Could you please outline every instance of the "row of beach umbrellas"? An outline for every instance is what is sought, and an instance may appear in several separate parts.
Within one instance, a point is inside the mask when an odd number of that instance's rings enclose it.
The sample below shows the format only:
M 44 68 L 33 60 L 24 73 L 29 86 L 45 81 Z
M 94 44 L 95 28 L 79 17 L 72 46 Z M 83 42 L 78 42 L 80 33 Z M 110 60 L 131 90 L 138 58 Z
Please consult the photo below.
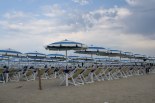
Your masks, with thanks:
M 59 51 L 65 51 L 65 53 L 66 67 L 64 71 L 66 75 L 65 74 L 66 78 L 65 82 L 67 87 L 68 85 L 68 73 L 69 71 L 67 67 L 69 55 L 68 57 L 68 51 L 71 50 L 75 50 L 75 53 L 84 54 L 90 54 L 92 58 L 93 56 L 94 55 L 102 56 L 115 57 L 119 56 L 121 61 L 121 58 L 129 58 L 140 59 L 144 60 L 144 61 L 149 59 L 150 60 L 155 60 L 154 56 L 153 58 L 152 56 L 151 59 L 150 59 L 144 55 L 136 54 L 134 54 L 130 52 L 124 52 L 120 50 L 110 50 L 102 47 L 92 46 L 88 47 L 88 46 L 82 43 L 71 41 L 66 39 L 64 40 L 59 42 L 55 42 L 50 44 L 45 47 L 46 50 Z M 43 59 L 48 57 L 50 58 L 54 57 L 58 57 L 60 58 L 64 56 L 60 54 L 52 54 L 46 55 L 42 53 L 35 52 L 27 53 L 24 54 L 20 52 L 10 49 L 6 49 L 8 50 L 0 50 L 0 52 L 1 58 L 6 57 L 8 57 L 8 62 L 10 57 L 20 57 L 20 58 L 24 57 L 34 59 Z
M 66 55 L 65 53 L 65 58 L 68 59 L 68 50 L 76 50 L 75 53 L 82 54 L 87 54 L 91 55 L 92 59 L 93 57 L 93 55 L 101 56 L 116 57 L 120 57 L 120 59 L 123 58 L 129 58 L 148 60 L 154 60 L 155 58 L 155 57 L 148 57 L 144 55 L 138 54 L 134 54 L 131 52 L 124 52 L 120 50 L 115 50 L 107 49 L 103 47 L 94 46 L 92 45 L 89 47 L 88 47 L 84 44 L 77 42 L 75 42 L 67 40 L 62 40 L 64 41 L 56 42 L 52 43 L 46 46 L 45 49 L 49 50 L 58 51 L 65 51 Z M 7 49 L 5 50 L 0 50 L 0 59 L 7 59 L 7 56 L 9 59 L 10 55 L 12 57 L 26 57 L 34 59 L 42 59 L 47 57 L 48 58 L 64 58 L 64 55 L 60 54 L 51 54 L 45 55 L 47 54 L 40 53 L 36 51 L 37 52 L 32 52 L 26 53 L 24 54 L 18 51 L 11 49 Z M 75 55 L 74 59 L 76 57 Z

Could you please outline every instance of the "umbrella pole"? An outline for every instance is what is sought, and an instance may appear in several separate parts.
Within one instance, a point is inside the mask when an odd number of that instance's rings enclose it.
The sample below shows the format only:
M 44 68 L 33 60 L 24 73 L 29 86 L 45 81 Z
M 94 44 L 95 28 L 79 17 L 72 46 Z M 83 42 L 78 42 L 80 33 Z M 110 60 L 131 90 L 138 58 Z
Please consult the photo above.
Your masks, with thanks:
M 66 79 L 65 77 L 66 81 L 66 86 L 68 86 L 68 76 L 67 63 L 67 58 L 68 60 L 67 55 L 67 49 L 66 51 L 66 71 L 65 69 Z

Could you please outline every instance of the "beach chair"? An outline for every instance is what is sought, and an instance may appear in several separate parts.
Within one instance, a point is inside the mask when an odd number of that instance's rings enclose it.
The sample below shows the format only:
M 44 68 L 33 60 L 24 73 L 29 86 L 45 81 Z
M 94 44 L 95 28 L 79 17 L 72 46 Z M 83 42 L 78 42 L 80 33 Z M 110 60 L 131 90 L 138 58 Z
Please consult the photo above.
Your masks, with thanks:
M 93 73 L 94 77 L 94 80 L 101 81 L 103 77 L 102 76 L 102 68 L 98 68 L 96 69 L 95 69 Z
M 54 69 L 50 68 L 48 69 L 46 70 L 48 71 L 45 71 L 47 75 L 48 80 L 49 79 L 52 79 L 54 76 Z
M 113 66 L 112 71 L 111 69 L 110 74 L 113 80 L 114 79 L 119 79 L 119 74 L 120 70 L 119 72 L 120 67 L 118 66 Z
M 85 70 L 81 69 L 77 69 L 73 71 L 68 73 L 68 78 L 64 77 L 63 81 L 62 81 L 61 85 L 65 82 L 67 82 L 66 79 L 68 79 L 68 85 L 69 84 L 76 85 L 74 86 L 80 85 L 84 85 L 84 82 L 81 76 L 81 73 Z
M 65 77 L 65 73 L 63 68 L 59 68 L 59 70 L 57 70 L 57 75 L 59 76 L 56 76 L 60 79 L 63 79 Z M 55 76 L 55 73 L 54 74 Z
M 104 68 L 102 74 L 103 79 L 102 77 L 103 82 L 105 80 L 112 80 L 112 78 L 110 72 L 112 69 L 110 66 L 108 66 Z
M 46 69 L 43 68 L 38 70 L 40 70 L 40 73 L 41 79 L 47 79 L 48 77 L 47 76 Z M 37 76 L 38 78 L 38 74 L 37 72 Z
M 83 79 L 84 83 L 93 83 L 94 82 L 93 75 L 93 69 L 92 68 L 89 68 L 85 69 L 81 75 Z
M 34 70 L 30 69 L 26 69 L 28 70 L 23 71 L 21 75 L 21 79 L 24 80 L 28 81 L 33 80 L 37 79 L 36 78 L 36 76 Z
M 9 68 L 8 79 L 9 81 L 13 81 L 18 82 L 20 77 L 19 72 L 18 74 L 19 70 L 11 68 L 10 70 Z
M 69 74 L 69 79 L 68 77 L 69 83 L 70 84 L 72 84 L 76 86 L 77 85 L 81 85 L 82 84 L 83 86 L 84 82 L 82 78 L 81 73 L 85 70 L 81 69 L 76 69 L 76 70 L 70 73 Z

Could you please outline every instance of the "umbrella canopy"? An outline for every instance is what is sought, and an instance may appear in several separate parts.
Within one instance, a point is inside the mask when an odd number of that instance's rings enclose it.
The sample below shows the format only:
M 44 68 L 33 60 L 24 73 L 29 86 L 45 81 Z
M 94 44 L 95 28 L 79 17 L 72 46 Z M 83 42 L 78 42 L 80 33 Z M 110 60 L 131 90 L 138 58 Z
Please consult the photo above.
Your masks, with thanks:
M 5 56 L 20 56 L 22 53 L 18 51 L 16 51 L 12 49 L 8 48 L 10 49 L 2 50 L 0 50 L 0 55 Z
M 155 57 L 148 57 L 148 60 L 155 60 Z
M 134 58 L 134 54 L 131 52 L 121 52 L 122 57 L 125 58 Z
M 80 57 L 78 56 L 68 56 L 69 59 L 78 59 Z
M 146 59 L 146 56 L 144 55 L 138 54 L 134 54 L 134 58 L 137 59 Z
M 58 50 L 62 51 L 67 50 L 77 50 L 86 49 L 87 47 L 87 46 L 83 44 L 78 42 L 70 41 L 66 39 L 66 40 L 61 41 L 59 42 L 55 42 L 50 44 L 45 47 L 47 50 Z
M 53 50 L 66 51 L 66 59 L 67 57 L 67 50 L 77 50 L 86 49 L 87 47 L 87 46 L 81 43 L 72 41 L 66 39 L 64 40 L 59 42 L 55 42 L 50 44 L 45 47 L 45 49 L 49 50 Z
M 92 57 L 93 54 L 100 55 L 107 55 L 108 50 L 102 47 L 92 46 L 89 47 L 85 50 L 76 51 L 75 53 L 84 54 L 91 54 Z
M 41 59 L 46 58 L 46 55 L 42 53 L 40 53 L 36 51 L 37 52 L 33 52 L 25 53 L 28 58 L 37 59 Z
M 114 57 L 119 56 L 120 58 L 121 54 L 121 51 L 119 50 L 109 50 L 109 55 L 110 57 Z
M 64 55 L 60 54 L 50 54 L 46 55 L 46 57 L 52 60 L 65 60 L 65 59 Z
M 8 58 L 4 56 L 0 56 L 0 60 L 8 60 Z

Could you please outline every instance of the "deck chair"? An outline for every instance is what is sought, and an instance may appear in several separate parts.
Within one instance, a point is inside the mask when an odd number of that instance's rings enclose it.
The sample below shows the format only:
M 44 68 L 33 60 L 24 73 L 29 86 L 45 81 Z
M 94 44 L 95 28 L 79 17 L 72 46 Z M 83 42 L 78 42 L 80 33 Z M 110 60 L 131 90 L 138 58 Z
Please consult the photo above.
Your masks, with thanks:
M 128 77 L 128 73 L 129 69 L 128 66 L 123 66 L 121 70 L 121 77 L 123 78 L 127 78 Z
M 88 68 L 86 69 L 85 69 L 81 75 L 83 79 L 84 82 L 87 83 L 93 83 L 94 82 L 93 75 L 93 69 L 92 68 Z
M 112 70 L 110 66 L 107 66 L 107 67 L 103 69 L 102 75 L 103 79 L 102 77 L 103 82 L 105 80 L 112 80 L 112 78 L 110 74 L 111 69 Z
M 8 79 L 9 81 L 13 81 L 18 82 L 20 77 L 19 73 L 17 72 L 20 72 L 16 69 L 12 69 L 14 68 L 10 69 L 9 68 Z
M 58 76 L 56 76 L 60 79 L 63 79 L 65 77 L 64 68 L 63 70 L 62 68 L 58 70 L 57 73 Z
M 45 71 L 47 75 L 48 80 L 49 79 L 52 79 L 54 76 L 54 69 L 49 68 L 47 71 Z
M 113 66 L 112 71 L 111 69 L 110 74 L 113 80 L 114 79 L 119 79 L 119 75 L 118 77 L 119 73 L 119 68 L 121 67 L 117 66 Z
M 30 81 L 31 80 L 35 80 L 36 78 L 36 76 L 34 70 L 30 69 L 26 69 L 28 70 L 22 72 L 21 77 L 22 80 Z
M 94 75 L 94 80 L 101 81 L 103 77 L 102 76 L 102 68 L 98 68 L 96 69 L 95 69 L 93 73 Z
M 47 79 L 47 76 L 46 69 L 40 69 L 40 73 L 41 79 Z M 38 74 L 37 72 L 37 76 L 38 78 Z
M 82 80 L 81 73 L 85 70 L 81 69 L 77 69 L 69 73 L 68 74 L 68 84 L 71 84 L 76 86 L 79 85 L 84 85 L 84 81 Z M 65 83 L 67 78 L 64 77 L 64 79 L 61 84 L 61 86 L 64 82 L 65 80 Z

